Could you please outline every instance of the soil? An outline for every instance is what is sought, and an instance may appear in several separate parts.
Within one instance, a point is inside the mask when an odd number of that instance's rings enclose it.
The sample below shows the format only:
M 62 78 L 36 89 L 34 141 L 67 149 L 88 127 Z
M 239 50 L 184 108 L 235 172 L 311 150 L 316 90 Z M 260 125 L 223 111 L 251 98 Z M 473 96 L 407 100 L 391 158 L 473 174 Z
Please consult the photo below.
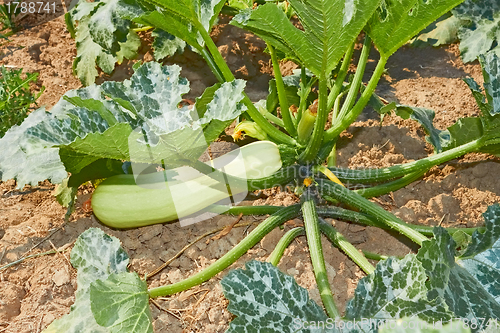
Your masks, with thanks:
M 171 258 L 186 245 L 207 231 L 232 223 L 237 217 L 221 216 L 186 227 L 173 223 L 123 231 L 110 229 L 99 223 L 83 204 L 90 196 L 93 190 L 90 186 L 80 187 L 76 213 L 64 224 L 65 211 L 52 196 L 55 186 L 46 181 L 38 187 L 27 187 L 17 191 L 15 181 L 0 182 L 0 266 L 13 262 L 27 255 L 63 248 L 69 250 L 78 236 L 89 227 L 97 227 L 120 239 L 130 258 L 130 269 L 143 276 Z M 491 203 L 500 202 L 500 159 L 483 154 L 470 154 L 432 169 L 420 180 L 403 189 L 373 200 L 406 221 L 415 224 L 471 227 L 482 225 L 482 214 Z M 477 115 L 479 111 L 462 77 L 471 76 L 482 85 L 481 69 L 478 63 L 463 64 L 459 56 L 458 45 L 416 49 L 404 47 L 391 57 L 377 91 L 382 98 L 404 104 L 435 109 L 435 126 L 443 130 L 460 117 Z M 76 290 L 76 272 L 69 263 L 69 251 L 28 259 L 0 271 L 0 332 L 40 332 L 54 320 L 69 312 Z M 82 86 L 72 73 L 71 64 L 76 53 L 74 41 L 66 30 L 63 18 L 59 18 L 17 34 L 0 48 L 0 63 L 40 73 L 39 79 L 45 90 L 38 103 L 50 109 L 65 91 Z M 375 112 L 368 110 L 342 136 L 338 152 L 338 165 L 345 167 L 358 168 L 387 166 L 421 158 L 433 153 L 424 139 L 425 134 L 415 122 L 387 115 L 381 124 Z M 228 301 L 224 298 L 219 282 L 227 270 L 205 284 L 175 295 L 157 299 L 155 304 L 151 303 L 155 332 L 224 332 L 233 317 L 227 310 Z M 221 52 L 237 77 L 248 80 L 247 91 L 253 101 L 265 98 L 272 71 L 268 55 L 263 52 L 265 44 L 253 35 L 227 24 L 228 20 L 223 17 L 212 34 Z M 151 287 L 179 281 L 206 267 L 224 254 L 252 229 L 255 225 L 248 228 L 234 228 L 219 240 L 203 239 L 191 247 L 158 274 L 148 279 Z M 329 220 L 349 240 L 361 249 L 388 255 L 402 256 L 416 249 L 408 240 L 378 229 Z M 329 277 L 337 303 L 342 311 L 353 294 L 357 283 L 365 274 L 341 252 L 322 238 Z M 304 237 L 298 237 L 286 251 L 278 267 L 295 278 L 300 285 L 308 289 L 312 298 L 321 305 Z M 182 74 L 191 81 L 191 91 L 186 98 L 191 99 L 200 95 L 204 88 L 215 83 L 215 77 L 197 54 L 187 51 L 184 55 L 176 55 L 165 63 L 177 63 L 183 67 Z M 239 268 L 249 259 L 266 260 L 282 234 L 303 221 L 296 219 L 286 223 L 284 230 L 275 229 L 230 268 Z M 291 194 L 273 190 L 263 192 L 253 204 L 287 205 L 297 200 Z M 102 74 L 98 81 L 126 79 L 130 75 L 132 62 L 125 62 L 110 76 Z M 151 49 L 144 44 L 140 58 L 145 61 L 152 60 Z M 296 66 L 292 63 L 282 63 L 283 74 L 290 74 Z M 241 221 L 258 223 L 264 217 L 248 216 Z M 373 69 L 375 63 L 369 63 L 368 72 Z

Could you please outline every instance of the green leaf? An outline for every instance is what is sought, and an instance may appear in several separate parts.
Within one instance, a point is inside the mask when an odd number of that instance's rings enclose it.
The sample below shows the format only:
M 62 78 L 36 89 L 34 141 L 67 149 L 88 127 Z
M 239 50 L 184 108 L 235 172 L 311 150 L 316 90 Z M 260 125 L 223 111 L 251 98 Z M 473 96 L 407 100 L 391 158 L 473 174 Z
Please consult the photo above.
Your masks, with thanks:
M 467 0 L 452 10 L 454 16 L 466 22 L 459 30 L 458 35 L 460 41 L 460 50 L 464 62 L 470 62 L 476 60 L 479 55 L 484 55 L 488 52 L 493 52 L 500 56 L 500 3 L 495 0 Z
M 172 56 L 177 52 L 182 53 L 186 45 L 186 43 L 181 39 L 167 32 L 160 29 L 154 29 L 152 33 L 154 40 L 152 46 L 154 52 L 154 56 L 157 61 L 161 60 L 167 57 Z
M 436 47 L 441 45 L 448 44 L 452 43 L 458 40 L 458 31 L 462 24 L 462 21 L 455 16 L 454 16 L 449 13 L 447 13 L 431 24 L 422 31 L 411 42 L 410 40 L 412 46 L 417 47 L 428 45 Z
M 279 333 L 290 332 L 316 332 L 316 330 L 299 330 L 300 323 L 314 321 L 326 321 L 327 317 L 321 308 L 313 301 L 309 297 L 307 290 L 299 286 L 292 277 L 282 273 L 270 263 L 257 261 L 246 262 L 246 270 L 238 269 L 230 271 L 221 281 L 222 286 L 225 297 L 230 301 L 228 308 L 230 312 L 238 317 L 231 322 L 229 329 L 225 332 L 275 332 Z
M 110 275 L 119 273 L 126 272 L 129 259 L 124 250 L 120 247 L 120 243 L 117 238 L 106 235 L 102 230 L 95 228 L 90 228 L 79 236 L 71 253 L 71 264 L 77 269 L 78 275 L 77 277 L 78 289 L 76 293 L 75 302 L 71 309 L 70 313 L 57 320 L 50 324 L 44 332 L 47 333 L 57 333 L 61 332 L 70 333 L 90 332 L 97 333 L 107 333 L 112 331 L 98 325 L 91 310 L 91 302 L 90 287 L 93 282 L 100 280 L 106 280 Z
M 431 0 L 427 1 L 417 0 L 384 0 L 374 15 L 373 15 L 365 28 L 379 51 L 383 56 L 387 57 L 392 54 L 409 40 L 434 21 L 464 0 Z
M 253 0 L 229 0 L 228 3 L 229 6 L 233 8 L 241 10 L 241 9 L 252 8 L 253 4 Z
M 98 73 L 96 65 L 100 67 L 105 73 L 111 73 L 114 69 L 115 62 L 117 61 L 116 57 L 109 53 L 96 43 L 93 40 L 88 25 L 90 17 L 86 16 L 79 21 L 79 24 L 75 33 L 75 37 L 77 52 L 73 65 L 73 69 L 83 85 L 89 85 L 94 83 Z
M 112 274 L 105 280 L 97 280 L 91 284 L 90 291 L 91 309 L 97 323 L 102 326 L 109 328 L 109 331 L 113 333 L 130 332 L 139 333 L 146 332 L 153 333 L 152 319 L 149 307 L 149 298 L 147 290 L 147 284 L 135 273 L 122 272 L 117 274 Z
M 69 207 L 72 201 L 76 198 L 77 192 L 77 188 L 68 186 L 68 182 L 69 178 L 67 178 L 62 181 L 62 183 L 57 185 L 55 190 L 54 195 L 59 203 L 62 207 Z
M 124 43 L 127 39 L 129 32 L 131 22 L 129 19 L 142 15 L 145 11 L 135 1 L 125 0 L 101 0 L 96 7 L 90 14 L 88 25 L 93 41 L 109 52 L 114 54 L 120 50 L 119 42 Z
M 141 40 L 137 33 L 130 29 L 125 42 L 117 42 L 120 46 L 120 50 L 116 53 L 117 63 L 120 64 L 122 63 L 124 59 L 132 59 L 137 56 L 137 52 L 141 44 Z
M 480 60 L 483 72 L 485 92 L 487 97 L 488 103 L 491 106 L 490 111 L 490 115 L 493 116 L 500 114 L 500 61 L 499 57 L 494 53 L 488 53 L 490 54 L 480 56 Z M 500 28 L 500 21 L 499 26 Z
M 75 35 L 77 50 L 77 56 L 74 61 L 73 66 L 76 74 L 84 85 L 89 85 L 93 83 L 98 75 L 96 65 L 106 73 L 111 73 L 114 69 L 116 62 L 121 63 L 124 58 L 133 59 L 136 55 L 141 42 L 136 33 L 131 30 L 131 19 L 146 13 L 135 1 L 125 0 L 105 0 L 90 2 L 80 0 L 76 6 L 69 12 L 67 20 L 71 25 Z
M 478 321 L 477 328 L 484 329 L 491 320 L 500 318 L 500 234 L 499 230 L 500 220 L 500 205 L 489 206 L 484 216 L 487 228 L 484 234 L 474 233 L 472 241 L 466 251 L 460 258 L 456 258 L 455 243 L 447 231 L 442 228 L 435 228 L 435 238 L 424 243 L 417 256 L 422 263 L 429 278 L 429 297 L 442 297 L 456 317 Z M 479 243 L 484 240 L 484 244 Z
M 440 131 L 434 127 L 433 122 L 435 116 L 435 112 L 433 110 L 425 108 L 413 107 L 401 105 L 396 105 L 396 114 L 404 119 L 410 118 L 420 123 L 424 129 L 427 134 L 426 141 L 432 144 L 435 148 L 435 152 L 440 152 L 444 149 L 442 148 L 443 142 L 447 142 L 450 138 L 449 132 L 445 131 Z
M 381 320 L 393 318 L 417 317 L 428 322 L 452 319 L 453 315 L 441 299 L 434 299 L 426 297 L 428 290 L 425 283 L 427 277 L 422 265 L 415 255 L 409 254 L 404 259 L 389 258 L 378 263 L 375 272 L 360 280 L 356 288 L 354 297 L 348 304 L 346 310 L 346 318 L 353 319 L 373 318 Z
M 217 18 L 219 13 L 225 2 L 221 0 L 180 0 L 176 1 L 164 0 L 141 0 L 158 7 L 158 11 L 150 12 L 137 18 L 136 21 L 142 23 L 146 23 L 163 30 L 185 41 L 196 49 L 200 50 L 205 45 L 197 29 L 203 29 L 208 32 L 210 31 Z
M 337 64 L 381 2 L 370 0 L 292 0 L 289 2 L 297 14 L 303 27 L 304 31 L 294 27 L 285 14 L 276 4 L 270 3 L 259 6 L 254 10 L 243 10 L 232 20 L 231 24 L 250 30 L 290 58 L 298 60 L 316 75 L 328 74 L 335 68 Z
M 98 159 L 82 168 L 76 173 L 72 173 L 70 177 L 68 182 L 68 186 L 77 188 L 80 185 L 90 180 L 102 179 L 110 177 L 114 175 L 120 174 L 124 174 L 123 166 L 122 162 L 118 160 L 108 159 Z M 65 165 L 70 162 L 80 158 L 86 155 L 70 155 L 63 157 L 60 150 L 61 159 Z
M 100 159 L 111 159 L 153 164 L 160 163 L 173 167 L 184 165 L 188 162 L 199 158 L 209 143 L 216 139 L 226 126 L 247 109 L 239 102 L 243 97 L 244 81 L 238 80 L 222 84 L 213 92 L 212 99 L 203 102 L 204 113 L 202 118 L 198 118 L 197 110 L 178 106 L 184 93 L 189 91 L 188 81 L 180 76 L 180 66 L 163 66 L 153 61 L 140 66 L 129 80 L 121 82 L 107 82 L 100 86 L 93 86 L 68 92 L 54 107 L 49 114 L 42 110 L 34 111 L 20 127 L 10 130 L 0 142 L 5 145 L 5 154 L 0 155 L 0 168 L 2 179 L 17 178 L 19 187 L 28 182 L 34 184 L 48 178 L 57 183 L 66 177 L 66 171 L 76 174 Z M 87 180 L 89 175 L 81 174 L 83 180 Z

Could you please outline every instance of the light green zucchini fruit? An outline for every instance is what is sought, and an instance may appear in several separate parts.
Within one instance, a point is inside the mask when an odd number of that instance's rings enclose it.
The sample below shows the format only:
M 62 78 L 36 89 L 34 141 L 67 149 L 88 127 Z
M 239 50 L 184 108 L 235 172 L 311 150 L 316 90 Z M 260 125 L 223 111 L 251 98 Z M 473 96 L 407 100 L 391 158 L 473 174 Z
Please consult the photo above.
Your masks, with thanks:
M 182 167 L 174 169 L 143 175 L 136 177 L 132 174 L 112 176 L 100 183 L 94 192 L 91 201 L 93 212 L 102 223 L 113 228 L 132 228 L 171 221 L 188 216 L 224 199 L 228 199 L 229 195 L 224 180 L 220 182 L 189 167 Z M 232 176 L 249 179 L 256 179 L 270 176 L 281 168 L 282 164 L 277 145 L 269 141 L 260 141 L 249 144 L 206 163 Z M 233 197 L 238 194 L 246 195 L 247 187 L 241 184 L 228 183 Z

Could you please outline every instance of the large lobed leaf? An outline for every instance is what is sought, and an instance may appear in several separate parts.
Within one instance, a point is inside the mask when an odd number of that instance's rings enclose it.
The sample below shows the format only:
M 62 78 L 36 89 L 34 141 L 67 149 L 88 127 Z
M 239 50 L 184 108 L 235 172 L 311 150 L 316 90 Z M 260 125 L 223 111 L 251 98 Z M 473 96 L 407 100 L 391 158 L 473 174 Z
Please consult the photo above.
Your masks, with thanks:
M 164 0 L 141 0 L 140 2 L 156 6 L 157 10 L 149 12 L 135 19 L 138 23 L 148 24 L 163 30 L 176 37 L 186 42 L 198 50 L 201 50 L 204 45 L 204 41 L 200 34 L 199 29 L 203 29 L 208 33 L 216 20 L 225 2 L 221 0 L 180 0 L 176 1 Z
M 132 19 L 137 19 L 150 13 L 149 9 L 135 1 L 127 0 L 98 0 L 91 2 L 81 0 L 68 13 L 67 22 L 68 28 L 76 40 L 77 55 L 73 65 L 76 74 L 84 85 L 89 85 L 93 83 L 98 75 L 97 67 L 108 74 L 113 71 L 116 63 L 120 64 L 125 59 L 132 59 L 136 57 L 141 41 L 138 35 L 132 28 Z M 153 44 L 154 56 L 158 60 L 182 51 L 185 45 L 184 41 L 171 35 L 160 29 L 156 29 L 152 34 L 154 38 Z
M 138 277 L 136 273 L 127 273 L 127 267 L 129 260 L 128 256 L 120 246 L 119 240 L 105 234 L 102 230 L 95 228 L 90 228 L 79 236 L 71 253 L 71 263 L 77 270 L 78 274 L 77 278 L 78 288 L 75 302 L 71 309 L 70 313 L 55 321 L 46 328 L 45 333 L 57 333 L 61 332 L 72 333 L 88 332 L 101 333 L 116 332 L 98 324 L 91 309 L 91 304 L 98 303 L 102 305 L 102 300 L 91 295 L 95 283 L 99 286 L 120 277 L 124 284 L 132 284 L 134 286 L 122 291 L 121 295 L 128 293 L 128 300 L 124 303 L 121 311 L 110 316 L 118 320 L 128 321 L 130 316 L 136 317 L 137 327 L 141 324 L 142 330 L 124 330 L 130 332 L 153 332 L 148 304 L 148 297 L 141 294 L 145 286 L 145 282 L 137 282 Z M 138 319 L 134 311 L 140 309 L 145 315 Z M 104 313 L 97 318 L 101 322 Z M 110 306 L 109 300 L 103 304 Z M 111 293 L 107 296 L 116 296 Z
M 464 0 L 383 0 L 382 4 L 367 24 L 366 30 L 381 54 L 387 57 L 394 53 L 398 49 L 427 26 Z
M 494 321 L 500 319 L 500 205 L 497 204 L 489 207 L 484 215 L 486 226 L 485 234 L 474 233 L 471 243 L 465 252 L 460 257 L 456 258 L 455 242 L 444 228 L 436 228 L 434 239 L 424 243 L 418 255 L 429 277 L 429 297 L 439 297 L 444 299 L 450 310 L 454 312 L 455 316 L 467 321 L 476 323 L 475 327 L 471 327 L 474 332 L 485 328 Z
M 283 332 L 305 332 L 311 330 L 325 332 L 426 332 L 431 333 L 454 332 L 497 332 L 500 313 L 500 204 L 489 207 L 484 216 L 486 227 L 484 233 L 475 232 L 467 248 L 461 255 L 457 252 L 454 240 L 444 228 L 436 227 L 434 231 L 435 238 L 425 241 L 417 255 L 411 254 L 402 259 L 391 258 L 379 262 L 374 273 L 360 280 L 353 298 L 347 305 L 345 318 L 336 321 L 330 320 L 307 297 L 306 291 L 297 285 L 291 277 L 282 273 L 270 264 L 253 261 L 247 264 L 246 270 L 239 269 L 231 272 L 221 281 L 225 295 L 230 300 L 229 311 L 238 316 L 231 324 L 228 332 L 252 332 L 256 331 Z M 422 328 L 422 320 L 429 324 Z M 382 325 L 383 329 L 377 330 L 377 325 Z
M 363 28 L 378 6 L 381 1 L 365 0 L 291 0 L 290 4 L 297 14 L 304 29 L 303 31 L 293 26 L 283 11 L 275 3 L 269 3 L 258 7 L 254 10 L 244 10 L 233 19 L 232 24 L 250 30 L 285 54 L 292 59 L 296 59 L 317 75 L 330 73 L 335 67 L 343 55 Z
M 238 102 L 243 98 L 244 81 L 238 80 L 220 85 L 212 93 L 211 98 L 204 99 L 197 106 L 205 111 L 200 119 L 195 108 L 178 107 L 183 94 L 189 91 L 189 82 L 180 76 L 180 66 L 165 66 L 152 62 L 140 66 L 128 81 L 120 82 L 107 82 L 101 86 L 93 86 L 68 92 L 48 114 L 42 108 L 30 114 L 23 124 L 8 131 L 0 141 L 5 150 L 0 157 L 0 169 L 2 180 L 17 178 L 19 188 L 26 184 L 37 185 L 38 181 L 49 179 L 56 184 L 66 177 L 66 172 L 78 174 L 93 163 L 109 164 L 109 172 L 118 168 L 109 160 L 128 161 L 139 163 L 163 163 L 167 166 L 176 167 L 199 157 L 210 143 L 223 131 L 225 127 L 246 108 Z M 86 178 L 79 174 L 80 179 Z
M 301 330 L 302 322 L 319 321 L 327 321 L 327 316 L 317 304 L 309 298 L 308 291 L 299 286 L 292 277 L 284 274 L 271 264 L 258 261 L 251 261 L 246 263 L 245 270 L 239 269 L 229 272 L 227 276 L 222 279 L 221 283 L 225 296 L 231 301 L 227 309 L 238 317 L 232 321 L 227 332 L 255 332 L 260 331 L 281 333 L 288 332 L 309 332 L 309 330 Z M 311 332 L 316 331 L 311 328 Z
M 467 23 L 462 26 L 458 31 L 458 35 L 460 39 L 460 50 L 464 62 L 468 62 L 476 60 L 479 55 L 484 55 L 489 52 L 495 53 L 500 57 L 500 3 L 496 0 L 467 0 L 452 10 L 454 16 Z

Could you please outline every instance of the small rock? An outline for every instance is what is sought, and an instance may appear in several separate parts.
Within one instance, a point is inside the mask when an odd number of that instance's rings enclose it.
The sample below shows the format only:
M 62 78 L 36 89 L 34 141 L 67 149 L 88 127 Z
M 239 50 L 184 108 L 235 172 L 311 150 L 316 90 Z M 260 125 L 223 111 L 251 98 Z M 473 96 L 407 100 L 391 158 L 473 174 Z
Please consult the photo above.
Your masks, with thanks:
M 25 292 L 23 288 L 10 282 L 5 281 L 0 284 L 0 321 L 5 322 L 14 317 L 20 314 L 21 299 L 25 296 Z
M 156 224 L 158 225 L 154 225 L 147 227 L 144 228 L 144 231 L 139 238 L 140 241 L 143 242 L 147 241 L 160 234 L 162 233 L 163 227 L 161 224 Z
M 452 196 L 448 194 L 440 194 L 430 199 L 428 205 L 429 210 L 440 218 L 445 214 L 450 214 L 450 219 L 454 219 L 457 211 L 460 210 L 460 203 L 457 199 Z
M 416 220 L 416 216 L 414 210 L 410 208 L 406 207 L 401 207 L 401 208 L 393 210 L 392 213 L 402 220 L 408 223 L 414 223 Z
M 57 270 L 54 274 L 52 278 L 52 280 L 55 284 L 55 285 L 59 287 L 65 284 L 70 282 L 70 276 L 66 269 L 62 268 L 64 269 Z

